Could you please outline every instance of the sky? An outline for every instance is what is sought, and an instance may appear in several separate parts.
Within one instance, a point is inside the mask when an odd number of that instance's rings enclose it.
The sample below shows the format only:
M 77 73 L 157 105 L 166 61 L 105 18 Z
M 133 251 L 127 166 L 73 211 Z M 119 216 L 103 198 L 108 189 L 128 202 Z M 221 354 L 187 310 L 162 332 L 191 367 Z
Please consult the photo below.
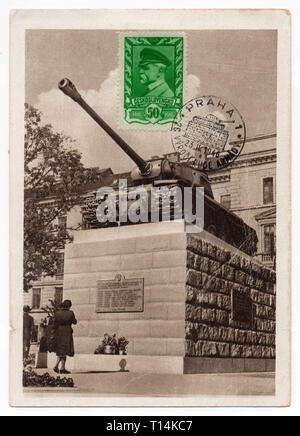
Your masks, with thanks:
M 106 30 L 26 30 L 26 102 L 38 108 L 43 114 L 43 122 L 51 124 L 55 130 L 63 132 L 76 140 L 76 147 L 82 154 L 83 163 L 87 166 L 111 167 L 115 171 L 129 171 L 134 165 L 100 127 L 75 103 L 58 90 L 57 83 L 64 77 L 70 78 L 86 100 L 133 148 L 145 158 L 173 151 L 170 131 L 159 132 L 154 129 L 146 131 L 131 128 L 124 130 L 119 128 L 122 74 L 119 64 L 119 46 L 120 36 L 118 32 Z M 196 30 L 185 32 L 186 86 L 185 101 L 204 95 L 214 95 L 227 99 L 237 108 L 244 118 L 248 137 L 265 134 L 276 133 L 277 32 L 272 30 Z M 248 151 L 245 144 L 244 152 Z

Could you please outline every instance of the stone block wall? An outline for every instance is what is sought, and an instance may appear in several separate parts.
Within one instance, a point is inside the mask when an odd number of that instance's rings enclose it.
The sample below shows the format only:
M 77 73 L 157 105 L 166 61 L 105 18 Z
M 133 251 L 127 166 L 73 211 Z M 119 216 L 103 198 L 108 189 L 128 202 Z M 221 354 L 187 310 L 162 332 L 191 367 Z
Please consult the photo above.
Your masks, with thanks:
M 228 245 L 224 248 L 220 240 L 217 244 L 205 240 L 195 235 L 187 235 L 187 272 L 186 295 L 186 348 L 185 353 L 187 357 L 232 358 L 261 358 L 268 359 L 275 358 L 276 306 L 276 295 L 275 287 L 276 273 L 235 250 L 230 250 Z M 253 311 L 251 323 L 232 320 L 232 294 L 235 290 L 251 299 Z
M 119 228 L 90 230 L 79 232 L 74 241 L 66 247 L 64 288 L 64 297 L 72 300 L 75 314 L 79 323 L 74 328 L 75 354 L 92 354 L 106 333 L 126 336 L 129 341 L 128 354 L 139 356 L 160 356 L 213 359 L 220 358 L 232 359 L 236 362 L 240 359 L 275 359 L 276 303 L 275 272 L 263 266 L 245 254 L 206 232 L 198 234 L 187 234 L 184 222 L 148 224 Z M 96 313 L 97 280 L 113 280 L 119 272 L 127 278 L 144 278 L 144 312 L 132 313 Z M 252 312 L 251 323 L 234 320 L 232 316 L 232 294 L 236 291 L 251 300 Z
M 78 325 L 74 327 L 75 353 L 80 354 L 92 354 L 103 338 L 104 333 L 115 334 L 126 337 L 129 341 L 128 355 L 163 356 L 184 356 L 185 342 L 185 294 L 186 272 L 186 237 L 183 224 L 173 226 L 169 229 L 168 223 L 157 223 L 122 228 L 89 230 L 77 233 L 74 243 L 67 245 L 65 259 L 64 298 L 72 300 L 75 314 L 78 320 Z M 97 280 L 113 280 L 118 273 L 122 273 L 126 278 L 144 278 L 144 312 L 133 313 L 96 313 Z

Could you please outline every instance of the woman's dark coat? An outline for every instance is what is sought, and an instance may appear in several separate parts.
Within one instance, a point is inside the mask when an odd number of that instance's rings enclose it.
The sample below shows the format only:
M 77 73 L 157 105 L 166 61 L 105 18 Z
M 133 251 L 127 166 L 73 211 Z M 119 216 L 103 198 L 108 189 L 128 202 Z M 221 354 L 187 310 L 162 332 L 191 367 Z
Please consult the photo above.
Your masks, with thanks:
M 56 355 L 62 357 L 67 356 L 74 357 L 74 350 L 73 333 L 72 324 L 77 324 L 77 321 L 73 312 L 69 310 L 65 309 L 60 309 L 62 310 L 57 311 L 54 318 L 55 334 L 56 351 Z
M 33 317 L 28 314 L 29 313 L 24 313 L 23 316 L 23 342 L 24 346 L 28 347 L 30 346 L 32 330 L 34 325 L 34 321 Z

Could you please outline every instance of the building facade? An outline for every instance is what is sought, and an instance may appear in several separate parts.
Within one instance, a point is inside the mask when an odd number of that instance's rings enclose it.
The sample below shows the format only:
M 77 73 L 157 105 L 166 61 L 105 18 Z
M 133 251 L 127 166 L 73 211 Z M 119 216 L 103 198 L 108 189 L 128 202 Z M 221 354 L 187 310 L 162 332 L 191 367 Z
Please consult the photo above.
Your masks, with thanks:
M 256 257 L 267 266 L 274 267 L 276 251 L 276 134 L 259 136 L 247 139 L 243 151 L 237 159 L 226 169 L 214 173 L 210 175 L 211 184 L 215 199 L 232 212 L 239 216 L 250 226 L 256 230 L 258 238 L 258 251 Z
M 24 293 L 24 305 L 28 305 L 31 309 L 31 314 L 34 319 L 34 328 L 32 334 L 32 343 L 35 344 L 39 342 L 43 330 L 42 329 L 43 322 L 47 315 L 43 309 L 45 307 L 50 305 L 50 299 L 59 303 L 63 302 L 63 290 L 64 268 L 64 250 L 62 249 L 60 253 L 60 259 L 57 271 L 55 276 L 51 277 L 41 274 L 37 281 L 35 281 L 33 286 L 29 292 Z M 80 228 L 82 219 L 79 205 L 77 206 L 67 216 L 65 215 L 59 217 L 56 223 L 59 227 L 59 231 L 65 232 L 66 229 Z

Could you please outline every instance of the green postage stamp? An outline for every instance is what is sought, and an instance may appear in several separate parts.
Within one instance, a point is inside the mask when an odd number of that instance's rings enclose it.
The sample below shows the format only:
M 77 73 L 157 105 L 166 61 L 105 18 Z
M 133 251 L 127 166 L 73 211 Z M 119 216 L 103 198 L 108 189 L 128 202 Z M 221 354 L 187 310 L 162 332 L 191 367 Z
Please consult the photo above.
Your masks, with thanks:
M 129 125 L 139 124 L 146 125 L 160 125 L 171 124 L 176 116 L 177 112 L 183 105 L 184 73 L 184 36 L 170 36 L 166 35 L 160 36 L 151 35 L 147 36 L 139 36 L 138 34 L 133 36 L 124 36 L 123 42 L 124 56 L 123 70 L 124 76 L 124 97 L 123 101 L 124 117 L 125 122 Z

